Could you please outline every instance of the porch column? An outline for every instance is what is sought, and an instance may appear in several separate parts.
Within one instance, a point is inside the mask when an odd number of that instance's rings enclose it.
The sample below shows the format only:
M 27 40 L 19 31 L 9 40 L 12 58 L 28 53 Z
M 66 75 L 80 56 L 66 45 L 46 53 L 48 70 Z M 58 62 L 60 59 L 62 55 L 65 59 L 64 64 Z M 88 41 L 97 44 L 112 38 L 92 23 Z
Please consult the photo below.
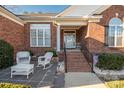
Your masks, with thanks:
M 58 25 L 57 28 L 57 52 L 61 51 L 60 50 L 60 25 Z

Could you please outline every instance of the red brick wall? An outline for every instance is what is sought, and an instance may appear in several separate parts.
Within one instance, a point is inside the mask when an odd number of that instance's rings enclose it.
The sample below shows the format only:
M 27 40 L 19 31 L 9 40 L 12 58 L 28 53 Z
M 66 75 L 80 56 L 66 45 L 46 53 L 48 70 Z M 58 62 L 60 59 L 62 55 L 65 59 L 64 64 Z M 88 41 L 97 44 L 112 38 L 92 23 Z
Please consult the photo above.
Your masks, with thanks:
M 80 38 L 81 45 L 87 47 L 88 47 L 88 38 L 87 37 L 88 33 L 87 26 L 83 26 L 79 29 L 79 33 L 78 34 Z
M 14 48 L 14 53 L 15 53 L 20 50 L 24 50 L 25 49 L 24 42 L 24 27 L 21 25 L 12 21 L 11 20 L 6 18 L 2 16 L 0 16 L 0 39 L 2 39 L 6 41 L 11 44 Z
M 80 43 L 83 30 L 76 30 L 76 42 L 79 43 Z
M 53 23 L 49 22 L 40 22 L 36 23 L 35 21 L 35 24 L 50 24 L 51 28 L 51 47 L 48 48 L 44 47 L 30 47 L 30 24 L 33 24 L 33 22 L 32 22 L 25 24 L 25 42 L 26 50 L 31 50 L 34 54 L 35 55 L 39 55 L 44 54 L 45 51 L 48 50 L 56 48 L 56 31 L 57 31 L 56 27 Z
M 112 6 L 103 12 L 102 13 L 103 17 L 100 21 L 99 23 L 90 23 L 88 24 L 89 34 L 89 38 L 88 36 L 89 42 L 88 40 L 89 44 L 89 48 L 88 46 L 90 52 L 94 53 L 107 52 L 122 53 L 124 53 L 124 47 L 122 48 L 110 48 L 104 45 L 105 41 L 105 30 L 104 26 L 108 24 L 109 20 L 114 17 L 116 17 L 115 13 L 118 13 L 119 15 L 118 17 L 123 20 L 124 23 L 124 6 L 120 6 L 122 5 L 118 6 L 114 5 L 115 6 Z

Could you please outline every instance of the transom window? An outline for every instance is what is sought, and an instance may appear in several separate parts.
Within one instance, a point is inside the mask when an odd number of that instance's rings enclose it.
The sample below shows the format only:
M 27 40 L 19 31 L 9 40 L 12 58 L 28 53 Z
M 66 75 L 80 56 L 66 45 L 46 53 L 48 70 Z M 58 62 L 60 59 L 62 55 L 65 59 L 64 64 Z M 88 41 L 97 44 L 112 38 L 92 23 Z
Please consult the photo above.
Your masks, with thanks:
M 33 47 L 50 47 L 50 42 L 51 44 L 50 40 L 50 36 L 51 38 L 50 33 L 50 24 L 31 24 L 30 27 L 30 46 Z
M 123 45 L 123 36 L 124 38 L 123 31 L 123 25 L 122 21 L 118 18 L 112 18 L 109 22 L 109 24 L 106 28 L 106 44 L 111 47 L 122 47 Z

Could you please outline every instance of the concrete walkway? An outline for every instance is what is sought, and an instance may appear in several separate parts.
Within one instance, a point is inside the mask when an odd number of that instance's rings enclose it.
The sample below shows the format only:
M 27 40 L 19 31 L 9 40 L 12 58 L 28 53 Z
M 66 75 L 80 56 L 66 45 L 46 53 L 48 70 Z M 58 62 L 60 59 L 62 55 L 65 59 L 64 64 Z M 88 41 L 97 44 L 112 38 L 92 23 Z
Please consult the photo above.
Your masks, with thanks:
M 65 74 L 65 88 L 82 88 L 80 87 L 85 88 L 107 88 L 104 84 L 94 73 L 86 72 L 69 72 Z

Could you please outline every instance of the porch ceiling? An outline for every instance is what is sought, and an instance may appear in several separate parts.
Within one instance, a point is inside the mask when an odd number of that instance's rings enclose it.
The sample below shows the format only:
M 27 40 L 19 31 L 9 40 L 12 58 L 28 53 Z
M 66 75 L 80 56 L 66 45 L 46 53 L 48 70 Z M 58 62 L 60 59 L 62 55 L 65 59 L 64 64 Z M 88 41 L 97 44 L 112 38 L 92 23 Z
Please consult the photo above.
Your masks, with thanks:
M 56 23 L 61 25 L 62 26 L 86 26 L 88 22 L 86 21 L 80 21 L 82 20 L 78 21 L 66 21 L 68 20 L 64 21 L 65 20 L 61 21 L 56 21 Z
M 61 29 L 64 30 L 77 30 L 82 26 L 61 26 Z

